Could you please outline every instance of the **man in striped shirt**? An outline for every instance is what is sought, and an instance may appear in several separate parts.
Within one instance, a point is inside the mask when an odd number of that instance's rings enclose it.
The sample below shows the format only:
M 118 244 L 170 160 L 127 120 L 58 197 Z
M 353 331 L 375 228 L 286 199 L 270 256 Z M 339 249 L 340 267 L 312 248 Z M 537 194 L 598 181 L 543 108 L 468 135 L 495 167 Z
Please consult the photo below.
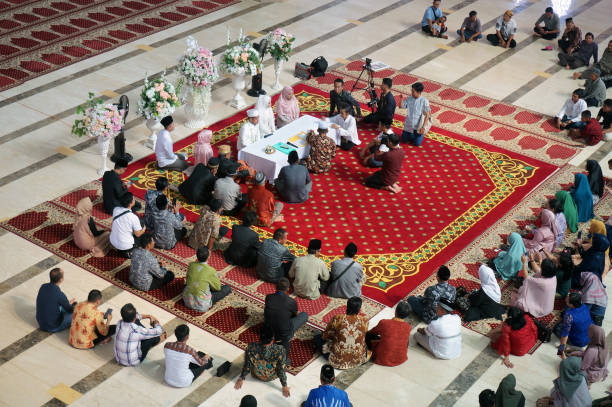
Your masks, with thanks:
M 187 344 L 189 337 L 189 327 L 183 323 L 175 329 L 176 342 L 169 342 L 165 344 L 164 348 L 166 368 L 164 378 L 167 384 L 174 387 L 189 387 L 193 381 L 203 373 L 203 371 L 212 367 L 213 358 L 199 351 L 196 351 Z
M 139 315 L 132 304 L 128 303 L 121 308 L 121 312 L 122 320 L 117 325 L 114 348 L 115 359 L 120 364 L 124 366 L 136 366 L 144 360 L 149 350 L 154 346 L 165 340 L 167 336 L 162 327 L 157 319 L 150 315 Z M 149 319 L 152 328 L 145 328 L 140 321 L 143 319 Z

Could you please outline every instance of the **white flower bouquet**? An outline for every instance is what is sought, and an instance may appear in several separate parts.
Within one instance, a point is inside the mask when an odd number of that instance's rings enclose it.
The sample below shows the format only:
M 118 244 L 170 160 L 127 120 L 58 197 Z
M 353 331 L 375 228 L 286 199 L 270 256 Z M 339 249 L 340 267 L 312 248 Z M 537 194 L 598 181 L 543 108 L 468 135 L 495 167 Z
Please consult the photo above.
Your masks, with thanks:
M 273 31 L 267 34 L 266 38 L 267 38 L 269 46 L 269 51 L 273 58 L 277 60 L 283 60 L 288 61 L 290 54 L 292 50 L 292 45 L 295 40 L 294 36 L 285 32 L 283 29 L 278 28 Z
M 246 74 L 251 76 L 257 74 L 261 64 L 259 54 L 245 38 L 241 34 L 238 41 L 238 44 L 232 47 L 229 46 L 230 42 L 228 35 L 228 46 L 226 50 L 223 54 L 220 62 L 220 66 L 223 71 L 232 74 Z
M 104 104 L 102 99 L 94 97 L 94 93 L 90 92 L 88 101 L 86 106 L 78 106 L 76 113 L 85 117 L 75 120 L 72 127 L 71 133 L 81 137 L 87 135 L 88 137 L 95 138 L 101 137 L 107 139 L 115 137 L 121 130 L 124 111 L 118 109 L 116 105 L 112 104 Z
M 178 67 L 178 72 L 186 82 L 188 84 L 195 88 L 202 88 L 212 86 L 219 76 L 217 68 L 215 64 L 212 52 L 206 48 L 198 46 L 194 39 L 190 37 L 188 40 L 188 48 L 183 55 L 179 58 Z
M 160 119 L 173 113 L 179 104 L 174 85 L 165 79 L 165 71 L 161 77 L 150 81 L 145 76 L 144 85 L 138 103 L 138 114 L 143 116 L 147 119 L 155 118 Z

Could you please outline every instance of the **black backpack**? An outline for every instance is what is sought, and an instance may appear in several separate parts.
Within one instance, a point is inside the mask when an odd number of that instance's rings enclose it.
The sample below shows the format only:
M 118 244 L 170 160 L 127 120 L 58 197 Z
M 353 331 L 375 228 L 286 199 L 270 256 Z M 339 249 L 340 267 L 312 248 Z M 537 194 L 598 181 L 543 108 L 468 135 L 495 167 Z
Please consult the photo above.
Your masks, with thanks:
M 320 56 L 318 57 L 312 61 L 310 65 L 312 69 L 311 72 L 312 76 L 316 77 L 320 77 L 325 75 L 325 71 L 326 71 L 328 67 L 328 63 L 324 57 Z

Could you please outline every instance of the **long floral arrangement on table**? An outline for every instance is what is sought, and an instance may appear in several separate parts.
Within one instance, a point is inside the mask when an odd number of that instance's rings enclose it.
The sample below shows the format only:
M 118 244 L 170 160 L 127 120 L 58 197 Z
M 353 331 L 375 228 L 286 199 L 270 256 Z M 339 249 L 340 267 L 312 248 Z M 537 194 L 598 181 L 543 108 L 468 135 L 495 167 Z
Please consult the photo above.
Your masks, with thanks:
M 165 79 L 165 73 L 162 73 L 161 77 L 150 81 L 145 76 L 144 85 L 138 103 L 138 114 L 143 116 L 147 119 L 155 118 L 160 119 L 173 113 L 179 104 L 174 85 Z
M 261 64 L 259 53 L 252 46 L 244 36 L 240 33 L 237 45 L 230 46 L 231 41 L 228 33 L 228 46 L 223 54 L 220 62 L 220 66 L 223 71 L 232 74 L 236 74 L 240 75 L 245 74 L 250 76 L 257 74 Z
M 212 52 L 204 47 L 198 46 L 197 41 L 192 37 L 187 37 L 187 43 L 188 47 L 184 54 L 179 59 L 178 68 L 178 72 L 181 77 L 180 85 L 185 83 L 195 88 L 202 88 L 212 86 L 219 76 L 217 67 L 215 64 Z
M 104 104 L 102 98 L 94 98 L 94 93 L 90 92 L 88 96 L 88 100 L 85 106 L 79 106 L 75 112 L 84 118 L 75 120 L 71 129 L 71 133 L 81 137 L 87 135 L 88 137 L 95 138 L 101 137 L 107 139 L 115 137 L 121 130 L 124 111 L 118 109 L 116 105 L 110 103 Z
M 292 50 L 293 42 L 295 41 L 295 37 L 292 35 L 279 28 L 267 34 L 266 38 L 268 42 L 269 51 L 272 57 L 277 60 L 283 60 L 288 61 L 290 55 Z

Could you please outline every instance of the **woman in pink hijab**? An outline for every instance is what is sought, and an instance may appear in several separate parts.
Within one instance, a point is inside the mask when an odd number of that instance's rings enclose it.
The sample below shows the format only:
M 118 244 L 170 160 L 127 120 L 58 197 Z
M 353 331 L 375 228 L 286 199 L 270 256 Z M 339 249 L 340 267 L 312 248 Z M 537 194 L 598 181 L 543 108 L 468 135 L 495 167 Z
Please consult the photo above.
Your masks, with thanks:
M 523 239 L 525 247 L 528 253 L 534 255 L 543 249 L 549 252 L 553 251 L 556 239 L 557 231 L 557 226 L 555 216 L 551 210 L 543 209 L 541 213 L 541 227 L 535 230 L 532 239 Z
M 213 150 L 211 146 L 212 137 L 213 135 L 211 130 L 205 129 L 198 134 L 198 141 L 194 144 L 193 148 L 194 162 L 194 166 L 200 163 L 206 166 L 210 158 L 214 156 Z
M 92 217 L 92 211 L 93 207 L 91 199 L 87 196 L 79 201 L 76 207 L 77 212 L 75 218 L 75 222 L 73 225 L 73 239 L 76 246 L 91 253 L 95 257 L 104 257 L 110 248 L 109 231 L 98 231 Z
M 277 128 L 280 128 L 289 123 L 295 120 L 299 117 L 300 113 L 299 106 L 297 100 L 294 95 L 293 89 L 289 86 L 285 86 L 281 92 L 280 96 L 276 103 L 277 123 Z

